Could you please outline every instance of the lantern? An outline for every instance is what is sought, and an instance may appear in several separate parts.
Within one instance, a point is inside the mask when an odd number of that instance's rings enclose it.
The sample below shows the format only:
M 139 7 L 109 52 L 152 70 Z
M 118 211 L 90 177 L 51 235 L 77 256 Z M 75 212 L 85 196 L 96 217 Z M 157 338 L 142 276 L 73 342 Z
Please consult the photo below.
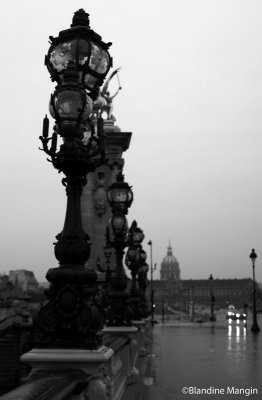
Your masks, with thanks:
M 89 15 L 83 9 L 79 9 L 74 15 L 71 28 L 61 31 L 56 38 L 50 37 L 51 42 L 51 46 L 45 59 L 45 63 L 51 75 L 51 79 L 61 84 L 64 79 L 64 74 L 68 67 L 69 62 L 73 62 L 76 66 L 79 73 L 79 81 L 89 92 L 90 97 L 95 100 L 99 92 L 99 88 L 102 84 L 112 64 L 112 60 L 109 54 L 108 49 L 112 43 L 106 43 L 101 40 L 101 36 L 94 32 L 89 25 Z
M 110 221 L 111 226 L 113 231 L 116 236 L 120 236 L 124 235 L 127 231 L 128 228 L 127 221 L 126 217 L 122 214 L 114 214 Z
M 83 135 L 84 128 L 92 110 L 92 100 L 86 93 L 85 89 L 79 85 L 77 81 L 78 73 L 73 63 L 70 63 L 66 72 L 64 82 L 56 88 L 55 92 L 51 96 L 49 107 L 50 114 L 55 119 L 58 126 L 59 134 L 64 137 L 72 137 L 77 136 L 82 137 Z
M 138 253 L 136 248 L 134 247 L 129 247 L 129 248 L 126 255 L 126 260 L 128 264 L 131 263 L 133 263 L 137 261 L 138 259 Z
M 139 246 L 141 242 L 142 242 L 144 238 L 144 234 L 142 230 L 137 226 L 137 222 L 134 220 L 129 230 L 129 239 L 131 243 L 133 243 L 134 246 Z
M 133 193 L 130 186 L 125 182 L 124 181 L 124 176 L 120 173 L 117 178 L 117 182 L 113 183 L 108 190 L 107 194 L 107 198 L 113 212 L 117 211 L 122 212 L 127 215 L 128 209 L 131 205 L 133 200 Z

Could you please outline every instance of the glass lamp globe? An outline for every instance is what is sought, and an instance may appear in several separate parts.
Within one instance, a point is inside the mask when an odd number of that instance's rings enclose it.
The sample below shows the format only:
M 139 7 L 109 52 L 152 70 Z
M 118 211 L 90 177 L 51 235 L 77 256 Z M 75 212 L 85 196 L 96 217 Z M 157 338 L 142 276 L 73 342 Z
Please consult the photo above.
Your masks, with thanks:
M 75 12 L 71 26 L 69 29 L 61 31 L 56 38 L 50 37 L 51 43 L 48 53 L 45 59 L 45 63 L 51 75 L 51 79 L 61 84 L 64 79 L 64 74 L 67 69 L 69 62 L 73 62 L 76 66 L 79 72 L 79 81 L 89 92 L 91 98 L 95 100 L 106 75 L 112 65 L 112 60 L 109 54 L 108 49 L 112 43 L 106 43 L 102 41 L 101 36 L 94 32 L 89 25 L 89 15 L 82 9 Z
M 127 226 L 127 221 L 125 216 L 121 214 L 117 215 L 113 215 L 110 222 L 114 233 L 117 235 L 122 235 L 126 233 L 128 227 Z
M 117 182 L 113 183 L 108 190 L 107 194 L 107 198 L 110 205 L 113 210 L 120 210 L 125 213 L 127 213 L 128 209 L 131 205 L 133 200 L 133 193 L 131 187 L 125 181 L 124 183 L 124 179 L 123 175 L 118 175 L 117 180 Z
M 77 79 L 78 73 L 74 68 L 74 64 L 70 64 L 70 70 L 67 71 L 64 83 L 58 86 L 55 91 L 50 100 L 49 109 L 51 116 L 55 119 L 59 129 L 59 134 L 64 137 L 73 135 L 74 136 L 82 136 L 82 132 L 80 135 L 80 125 L 83 126 L 90 116 L 93 106 L 93 100 L 87 95 L 86 90 L 78 86 Z
M 127 261 L 132 263 L 136 261 L 138 257 L 137 249 L 134 247 L 129 247 L 128 251 L 127 252 Z

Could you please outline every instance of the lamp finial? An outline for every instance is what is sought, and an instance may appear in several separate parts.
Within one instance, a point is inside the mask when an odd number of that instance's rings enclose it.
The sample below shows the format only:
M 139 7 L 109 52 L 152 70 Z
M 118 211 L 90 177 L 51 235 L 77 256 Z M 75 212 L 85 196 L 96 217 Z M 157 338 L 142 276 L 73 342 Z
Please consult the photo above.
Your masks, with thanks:
M 72 17 L 72 22 L 71 27 L 80 26 L 80 25 L 89 27 L 89 14 L 84 11 L 86 10 L 82 9 L 79 9 L 79 10 L 75 12 L 73 18 Z

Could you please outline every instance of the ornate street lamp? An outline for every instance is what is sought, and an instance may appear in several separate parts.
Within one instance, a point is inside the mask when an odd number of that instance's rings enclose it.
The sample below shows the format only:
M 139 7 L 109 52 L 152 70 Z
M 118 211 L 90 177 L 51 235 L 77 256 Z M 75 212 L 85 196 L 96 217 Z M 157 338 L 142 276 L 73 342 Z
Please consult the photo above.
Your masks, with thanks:
M 104 162 L 103 139 L 103 121 L 101 117 L 95 121 L 91 120 L 92 103 L 103 80 L 111 64 L 111 59 L 107 51 L 107 46 L 101 40 L 100 36 L 94 33 L 89 27 L 88 15 L 81 9 L 75 13 L 72 24 L 70 29 L 60 32 L 59 37 L 51 40 L 52 44 L 46 58 L 46 64 L 53 80 L 58 83 L 50 102 L 50 112 L 55 120 L 54 133 L 49 138 L 49 119 L 45 117 L 41 139 L 44 151 L 48 154 L 54 167 L 66 176 L 61 181 L 66 188 L 67 200 L 67 206 L 64 226 L 62 232 L 56 236 L 55 255 L 59 263 L 59 267 L 51 269 L 47 272 L 46 278 L 51 284 L 47 294 L 49 300 L 47 304 L 43 306 L 37 316 L 36 323 L 38 332 L 37 341 L 39 346 L 96 348 L 101 344 L 102 338 L 101 328 L 104 322 L 103 309 L 98 299 L 96 286 L 97 274 L 94 270 L 85 268 L 90 252 L 89 236 L 82 229 L 80 200 L 82 189 L 86 182 L 86 175 Z M 62 144 L 57 152 L 57 141 L 59 135 L 62 139 Z
M 143 256 L 137 274 L 137 280 L 140 291 L 139 297 L 140 299 L 139 307 L 141 311 L 141 314 L 142 318 L 147 318 L 150 314 L 147 303 L 146 294 L 146 289 L 148 285 L 148 283 L 147 274 L 149 270 L 149 265 L 145 262 L 147 257 Z M 145 251 L 144 254 L 146 255 Z
M 249 256 L 252 262 L 253 276 L 253 322 L 251 327 L 251 331 L 255 333 L 258 333 L 260 330 L 259 325 L 258 327 L 257 316 L 256 297 L 256 289 L 255 270 L 255 263 L 257 256 L 254 249 L 252 249 L 251 253 Z
M 109 223 L 109 235 L 108 241 L 115 248 L 116 262 L 116 267 L 114 276 L 111 282 L 111 290 L 108 296 L 109 300 L 109 304 L 106 310 L 106 316 L 108 320 L 108 326 L 126 326 L 131 325 L 132 311 L 129 305 L 129 296 L 126 291 L 127 285 L 127 279 L 123 264 L 123 260 L 124 250 L 128 243 L 127 237 L 128 227 L 127 220 L 125 216 L 128 212 L 128 209 L 131 205 L 133 198 L 132 188 L 125 182 L 122 174 L 119 174 L 117 178 L 117 182 L 111 185 L 108 190 L 107 197 L 112 210 L 112 217 Z
M 136 289 L 136 278 L 138 271 L 140 267 L 145 261 L 147 257 L 146 252 L 142 248 L 141 244 L 144 238 L 144 234 L 142 230 L 138 226 L 136 221 L 133 221 L 128 233 L 128 241 L 129 247 L 126 254 L 126 266 L 130 269 L 132 278 L 132 289 L 133 293 Z
M 194 286 L 191 286 L 191 307 L 192 305 L 191 310 L 191 321 L 194 322 L 195 314 L 195 308 L 194 293 Z M 213 306 L 212 309 L 213 311 Z
M 141 307 L 141 292 L 139 288 L 137 288 L 137 277 L 139 269 L 143 266 L 147 257 L 146 252 L 142 248 L 141 244 L 144 238 L 144 234 L 142 230 L 137 226 L 137 222 L 133 221 L 128 233 L 128 241 L 129 247 L 126 254 L 126 259 L 125 261 L 126 265 L 131 272 L 132 280 L 132 284 L 130 292 L 131 297 L 130 298 L 131 305 L 134 315 L 134 319 L 139 320 L 144 316 L 143 311 Z
M 152 243 L 151 239 L 148 243 L 148 244 L 150 247 L 150 268 L 151 276 L 150 280 L 151 286 L 151 325 L 153 326 L 155 322 L 154 319 L 154 310 L 155 306 L 154 299 L 154 295 L 153 278 L 153 262 L 152 247 Z
M 210 306 L 211 312 L 210 317 L 210 321 L 216 321 L 216 319 L 214 313 L 214 306 L 215 298 L 213 292 L 213 287 L 212 283 L 213 281 L 213 277 L 211 273 L 209 278 L 210 284 Z
M 112 64 L 112 60 L 109 54 L 108 49 L 112 43 L 106 43 L 102 41 L 101 36 L 92 30 L 89 25 L 89 15 L 83 9 L 79 9 L 74 15 L 71 28 L 61 31 L 58 37 L 54 38 L 50 35 L 51 46 L 45 59 L 45 63 L 51 75 L 51 80 L 61 84 L 64 80 L 64 76 L 70 62 L 74 63 L 79 73 L 78 80 L 85 88 L 92 99 L 95 100 L 99 92 L 99 88 L 102 84 Z
M 147 263 L 145 261 L 142 266 L 139 268 L 138 273 L 138 282 L 139 286 L 141 289 L 144 296 L 145 298 L 145 294 L 146 288 L 148 285 L 147 272 L 148 274 L 149 268 L 149 267 Z

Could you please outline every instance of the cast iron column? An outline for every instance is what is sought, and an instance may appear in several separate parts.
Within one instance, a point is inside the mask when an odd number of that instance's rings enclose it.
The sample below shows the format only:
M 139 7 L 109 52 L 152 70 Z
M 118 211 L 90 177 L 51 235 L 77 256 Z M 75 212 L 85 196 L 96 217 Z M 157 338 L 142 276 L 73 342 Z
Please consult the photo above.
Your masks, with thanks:
M 257 320 L 257 315 L 256 296 L 256 289 L 255 270 L 255 263 L 257 256 L 254 249 L 252 249 L 250 256 L 252 262 L 253 278 L 253 322 L 251 327 L 251 331 L 255 333 L 258 333 L 260 330 Z

